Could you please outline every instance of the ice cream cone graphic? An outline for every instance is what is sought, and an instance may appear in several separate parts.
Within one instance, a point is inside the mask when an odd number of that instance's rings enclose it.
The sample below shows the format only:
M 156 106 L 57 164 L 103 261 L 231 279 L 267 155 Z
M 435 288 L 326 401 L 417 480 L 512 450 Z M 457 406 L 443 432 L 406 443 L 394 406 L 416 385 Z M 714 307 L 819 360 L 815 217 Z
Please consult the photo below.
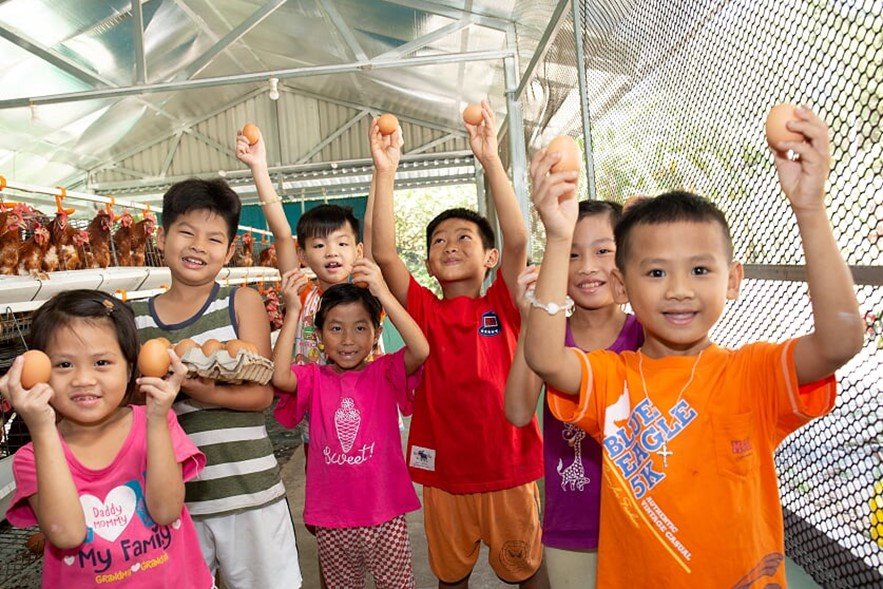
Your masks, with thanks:
M 355 408 L 354 402 L 352 398 L 346 397 L 341 400 L 341 405 L 335 412 L 335 424 L 337 433 L 343 452 L 347 453 L 351 450 L 360 426 L 361 419 L 359 410 Z

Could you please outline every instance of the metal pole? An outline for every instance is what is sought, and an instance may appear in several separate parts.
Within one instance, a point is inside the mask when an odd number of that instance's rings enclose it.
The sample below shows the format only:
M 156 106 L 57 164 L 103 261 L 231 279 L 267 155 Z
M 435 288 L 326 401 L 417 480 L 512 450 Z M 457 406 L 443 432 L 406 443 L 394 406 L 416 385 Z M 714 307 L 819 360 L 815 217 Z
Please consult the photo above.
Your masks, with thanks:
M 596 193 L 594 165 L 592 150 L 591 125 L 585 71 L 585 63 L 583 43 L 582 17 L 580 11 L 581 0 L 572 0 L 572 11 L 574 27 L 576 57 L 577 63 L 578 87 L 581 107 L 582 123 L 582 130 L 584 145 L 585 168 L 587 181 L 587 193 L 589 199 L 596 199 Z
M 527 157 L 524 136 L 523 115 L 520 104 L 516 95 L 519 84 L 516 59 L 514 51 L 512 56 L 504 58 L 505 91 L 507 104 L 508 134 L 513 187 L 527 228 L 530 229 L 530 213 L 528 189 L 526 180 L 527 170 Z M 510 29 L 507 33 L 507 42 L 511 51 L 515 43 L 514 30 Z

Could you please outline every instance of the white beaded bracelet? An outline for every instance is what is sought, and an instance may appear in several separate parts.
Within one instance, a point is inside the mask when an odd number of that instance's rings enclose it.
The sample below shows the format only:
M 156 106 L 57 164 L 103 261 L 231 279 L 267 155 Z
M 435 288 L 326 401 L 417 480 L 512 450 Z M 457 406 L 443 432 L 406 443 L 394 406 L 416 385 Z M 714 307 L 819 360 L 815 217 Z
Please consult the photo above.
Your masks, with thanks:
M 572 315 L 575 305 L 573 300 L 569 296 L 565 296 L 565 301 L 563 305 L 559 305 L 555 302 L 551 302 L 547 304 L 543 304 L 536 298 L 534 289 L 530 289 L 525 293 L 525 297 L 529 302 L 531 306 L 544 310 L 548 314 L 553 316 L 563 311 L 566 318 Z

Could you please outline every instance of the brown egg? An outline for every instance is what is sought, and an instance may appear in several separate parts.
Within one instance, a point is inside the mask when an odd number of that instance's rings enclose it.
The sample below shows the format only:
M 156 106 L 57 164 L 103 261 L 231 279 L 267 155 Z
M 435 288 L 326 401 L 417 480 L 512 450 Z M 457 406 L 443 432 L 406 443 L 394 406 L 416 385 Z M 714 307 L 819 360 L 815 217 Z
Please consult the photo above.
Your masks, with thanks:
M 202 349 L 203 353 L 206 357 L 210 356 L 216 352 L 216 351 L 224 349 L 225 347 L 223 343 L 216 339 L 209 339 L 202 344 Z
M 768 145 L 774 149 L 778 143 L 788 141 L 795 142 L 804 141 L 804 135 L 791 131 L 786 126 L 787 121 L 794 121 L 798 120 L 795 114 L 795 105 L 788 103 L 782 103 L 774 106 L 770 111 L 766 119 L 765 128 L 766 137 Z
M 469 104 L 464 110 L 462 116 L 464 122 L 473 125 L 478 125 L 482 123 L 483 119 L 483 112 L 481 104 Z
M 43 352 L 39 350 L 28 350 L 22 355 L 24 359 L 21 375 L 21 383 L 24 389 L 29 389 L 40 383 L 48 383 L 51 374 L 52 366 L 49 357 Z
M 169 347 L 162 340 L 166 338 L 157 338 L 146 341 L 141 347 L 138 358 L 138 369 L 142 375 L 150 377 L 163 377 L 168 373 L 171 361 L 168 352 Z
M 236 357 L 240 350 L 245 350 L 245 351 L 255 355 L 260 355 L 257 346 L 251 342 L 238 339 L 227 341 L 225 348 L 231 357 Z
M 548 144 L 547 149 L 549 153 L 555 152 L 559 152 L 561 156 L 559 160 L 551 168 L 551 172 L 555 173 L 565 171 L 579 171 L 581 167 L 580 152 L 579 148 L 575 140 L 569 136 L 557 136 Z
M 198 343 L 191 339 L 184 339 L 177 343 L 174 348 L 175 352 L 179 358 L 184 356 L 189 350 L 195 347 L 200 347 Z
M 390 135 L 394 133 L 398 127 L 399 124 L 397 118 L 391 114 L 387 113 L 382 115 L 378 119 L 378 126 L 379 130 L 382 135 Z
M 29 552 L 35 555 L 43 555 L 45 544 L 45 535 L 41 532 L 36 532 L 29 536 L 26 542 L 26 546 Z
M 248 140 L 249 145 L 254 145 L 260 140 L 260 135 L 258 127 L 252 123 L 247 123 L 241 130 L 242 135 Z
M 153 338 L 162 343 L 167 347 L 165 348 L 169 348 L 173 347 L 171 341 L 164 337 L 159 337 L 157 338 Z

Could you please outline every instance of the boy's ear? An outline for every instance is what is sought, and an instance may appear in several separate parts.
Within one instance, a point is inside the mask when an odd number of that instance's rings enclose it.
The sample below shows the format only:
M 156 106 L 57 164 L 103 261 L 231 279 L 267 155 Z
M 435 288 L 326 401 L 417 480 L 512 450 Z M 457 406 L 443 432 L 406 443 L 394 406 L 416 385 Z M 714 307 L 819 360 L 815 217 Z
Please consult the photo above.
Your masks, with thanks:
M 299 240 L 296 244 L 296 252 L 298 259 L 298 261 L 301 267 L 306 267 L 307 265 L 305 258 L 305 250 L 301 246 Z
M 361 259 L 364 255 L 364 246 L 362 242 L 358 242 L 355 249 L 356 249 L 356 255 L 357 253 L 356 259 Z
M 487 268 L 494 268 L 499 261 L 500 256 L 498 248 L 491 248 L 485 252 L 485 261 L 484 266 Z
M 229 263 L 233 256 L 235 252 L 236 248 L 235 241 L 231 239 L 228 249 L 228 251 L 225 257 L 225 264 Z
M 431 277 L 435 277 L 432 267 L 430 264 L 430 261 L 427 257 L 424 261 L 425 267 L 429 276 Z
M 618 268 L 613 268 L 611 274 L 612 280 L 611 284 L 613 291 L 614 300 L 616 304 L 627 304 L 629 301 L 627 291 L 625 285 L 624 278 L 621 272 Z
M 730 268 L 728 273 L 727 296 L 727 300 L 737 300 L 740 290 L 741 283 L 744 277 L 744 269 L 740 261 L 734 261 L 730 264 Z
M 164 227 L 160 226 L 155 230 L 157 231 L 156 236 L 156 242 L 157 248 L 161 253 L 164 249 L 165 237 Z

